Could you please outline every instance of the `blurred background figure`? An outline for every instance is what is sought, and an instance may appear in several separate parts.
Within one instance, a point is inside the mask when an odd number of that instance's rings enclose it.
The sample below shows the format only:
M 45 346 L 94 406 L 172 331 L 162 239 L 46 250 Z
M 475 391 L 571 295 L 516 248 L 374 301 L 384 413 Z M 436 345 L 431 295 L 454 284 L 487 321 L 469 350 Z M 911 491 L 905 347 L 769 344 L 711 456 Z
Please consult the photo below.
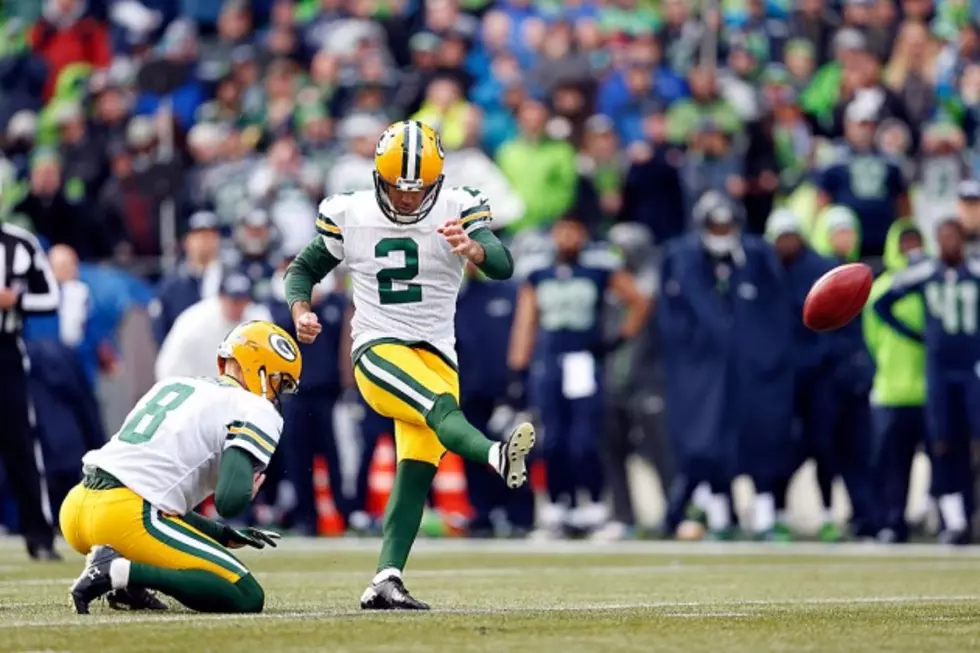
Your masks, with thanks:
M 213 367 L 213 359 L 218 346 L 230 330 L 240 323 L 255 320 L 270 320 L 271 316 L 267 308 L 254 302 L 252 281 L 247 275 L 236 271 L 225 271 L 218 294 L 214 296 L 201 299 L 180 313 L 161 344 L 155 367 L 157 380 L 172 376 L 209 376 Z
M 493 437 L 504 438 L 515 422 L 515 412 L 500 409 L 508 381 L 507 356 L 517 299 L 517 286 L 512 282 L 495 282 L 485 279 L 476 267 L 469 264 L 457 305 L 456 345 L 461 367 L 472 371 L 460 379 L 461 406 L 477 428 Z M 498 533 L 519 536 L 527 535 L 534 528 L 534 509 L 532 491 L 526 486 L 516 491 L 506 489 L 486 466 L 464 461 L 468 491 L 474 514 L 469 526 L 469 535 L 476 537 L 491 537 Z
M 545 435 L 541 452 L 547 464 L 550 505 L 541 519 L 545 535 L 552 536 L 568 528 L 587 532 L 604 525 L 609 513 L 602 501 L 603 481 L 598 456 L 603 414 L 602 366 L 607 355 L 638 334 L 646 322 L 650 301 L 639 290 L 632 275 L 622 269 L 618 260 L 603 246 L 590 246 L 589 228 L 574 215 L 561 217 L 550 229 L 555 248 L 555 259 L 542 261 L 543 266 L 530 272 L 521 287 L 508 358 L 512 379 L 512 399 L 517 409 L 524 408 L 525 391 L 519 386 L 527 385 L 527 396 L 538 410 Z M 603 332 L 604 295 L 608 291 L 629 308 L 620 330 L 610 339 Z M 584 501 L 578 497 L 580 489 L 588 496 Z
M 906 220 L 894 223 L 889 233 L 885 251 L 885 270 L 875 281 L 862 317 L 865 342 L 876 366 L 871 398 L 874 438 L 872 458 L 880 508 L 880 529 L 876 538 L 884 542 L 907 542 L 911 531 L 906 518 L 912 462 L 918 448 L 926 444 L 926 418 L 924 407 L 926 399 L 925 352 L 921 343 L 909 339 L 883 322 L 874 312 L 874 304 L 891 286 L 895 275 L 925 256 L 923 235 L 911 221 Z M 924 298 L 911 295 L 898 301 L 893 308 L 894 315 L 911 329 L 921 333 L 924 328 L 925 314 Z
M 347 362 L 342 358 L 341 339 L 345 332 L 341 322 L 346 314 L 347 300 L 341 288 L 333 286 L 337 278 L 333 275 L 318 286 L 313 298 L 313 306 L 324 329 L 314 343 L 300 346 L 304 364 L 309 366 L 298 393 L 283 402 L 284 432 L 293 444 L 283 450 L 284 478 L 290 482 L 295 492 L 295 503 L 290 526 L 300 534 L 316 535 L 318 531 L 318 511 L 313 482 L 313 464 L 315 456 L 323 456 L 326 463 L 330 486 L 338 508 L 345 521 L 349 521 L 350 511 L 344 497 L 343 475 L 334 428 L 334 409 L 341 393 L 340 370 Z M 284 272 L 293 257 L 286 257 L 273 277 L 267 301 L 274 322 L 292 334 L 295 329 L 285 297 Z
M 160 283 L 157 297 L 151 309 L 154 319 L 154 332 L 158 343 L 162 343 L 178 317 L 188 308 L 202 299 L 217 296 L 222 278 L 222 265 L 220 261 L 220 233 L 217 215 L 206 211 L 199 211 L 190 216 L 188 223 L 188 231 L 183 240 L 183 260 L 175 272 L 164 277 Z
M 776 522 L 757 524 L 757 534 L 772 540 L 783 541 L 793 538 L 786 520 L 786 499 L 790 478 L 802 460 L 812 457 L 819 467 L 826 467 L 834 462 L 833 417 L 835 413 L 830 335 L 813 332 L 804 326 L 801 320 L 794 320 L 793 336 L 794 390 L 793 415 L 793 430 L 788 441 L 791 451 L 788 465 L 778 472 L 773 491 Z M 789 210 L 777 210 L 768 219 L 765 236 L 772 242 L 783 268 L 794 315 L 802 315 L 804 302 L 810 289 L 819 278 L 834 267 L 833 262 L 815 253 L 805 242 L 799 218 Z M 829 496 L 824 503 L 829 507 Z

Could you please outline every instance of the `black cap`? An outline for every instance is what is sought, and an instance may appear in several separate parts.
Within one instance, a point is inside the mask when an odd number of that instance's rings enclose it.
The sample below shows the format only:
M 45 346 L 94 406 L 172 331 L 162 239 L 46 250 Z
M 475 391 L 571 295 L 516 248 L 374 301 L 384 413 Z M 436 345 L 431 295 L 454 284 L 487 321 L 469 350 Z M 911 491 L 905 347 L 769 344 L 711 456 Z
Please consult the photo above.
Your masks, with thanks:
M 971 179 L 960 182 L 957 189 L 957 192 L 959 199 L 969 201 L 980 201 L 980 181 Z
M 222 279 L 220 291 L 221 295 L 230 297 L 236 299 L 251 299 L 253 287 L 252 280 L 246 275 L 237 271 L 231 271 L 226 273 Z
M 188 226 L 189 231 L 206 230 L 219 230 L 219 221 L 217 217 L 213 212 L 207 211 L 197 211 L 189 217 Z

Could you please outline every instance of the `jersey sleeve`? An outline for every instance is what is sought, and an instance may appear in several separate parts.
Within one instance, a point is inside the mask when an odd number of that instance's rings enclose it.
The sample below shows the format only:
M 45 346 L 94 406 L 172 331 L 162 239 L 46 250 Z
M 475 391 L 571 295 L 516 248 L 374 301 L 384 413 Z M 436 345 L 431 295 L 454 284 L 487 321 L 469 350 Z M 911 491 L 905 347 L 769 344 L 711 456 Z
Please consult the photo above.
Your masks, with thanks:
M 492 221 L 492 214 L 488 198 L 481 191 L 468 187 L 459 187 L 451 189 L 457 199 L 459 207 L 459 221 L 465 232 L 469 234 L 481 228 L 488 227 Z
M 228 424 L 228 429 L 225 447 L 237 447 L 249 453 L 260 465 L 261 469 L 266 469 L 279 443 L 283 424 L 282 418 L 270 403 L 261 400 L 269 405 L 250 407 L 243 411 L 243 418 L 234 420 Z
M 349 203 L 349 195 L 342 194 L 332 196 L 325 199 L 319 204 L 316 222 L 317 235 L 321 238 L 329 253 L 339 260 L 344 258 L 344 242 L 343 229 Z

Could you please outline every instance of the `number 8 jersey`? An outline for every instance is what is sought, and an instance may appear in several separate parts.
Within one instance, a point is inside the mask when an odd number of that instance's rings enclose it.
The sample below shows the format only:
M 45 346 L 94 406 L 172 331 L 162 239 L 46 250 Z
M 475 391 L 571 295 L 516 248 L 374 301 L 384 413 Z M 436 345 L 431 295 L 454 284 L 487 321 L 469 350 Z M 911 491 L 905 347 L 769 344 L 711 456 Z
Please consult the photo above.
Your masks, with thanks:
M 185 515 L 215 491 L 222 454 L 229 447 L 239 447 L 258 461 L 263 468 L 267 465 L 279 442 L 283 421 L 271 402 L 246 390 L 230 379 L 172 377 L 159 382 L 144 395 L 127 417 L 122 427 L 102 448 L 86 453 L 82 465 L 97 467 L 113 475 L 126 486 L 158 509 L 171 514 Z
M 428 343 L 449 359 L 456 362 L 454 324 L 456 301 L 466 262 L 463 257 L 454 253 L 438 230 L 447 220 L 458 219 L 468 234 L 487 227 L 491 220 L 490 204 L 478 190 L 462 187 L 443 189 L 430 214 L 415 224 L 395 224 L 379 210 L 373 190 L 331 196 L 320 203 L 316 227 L 328 250 L 333 256 L 346 262 L 352 280 L 355 314 L 352 325 L 354 359 L 368 346 L 381 341 L 394 341 L 406 344 Z

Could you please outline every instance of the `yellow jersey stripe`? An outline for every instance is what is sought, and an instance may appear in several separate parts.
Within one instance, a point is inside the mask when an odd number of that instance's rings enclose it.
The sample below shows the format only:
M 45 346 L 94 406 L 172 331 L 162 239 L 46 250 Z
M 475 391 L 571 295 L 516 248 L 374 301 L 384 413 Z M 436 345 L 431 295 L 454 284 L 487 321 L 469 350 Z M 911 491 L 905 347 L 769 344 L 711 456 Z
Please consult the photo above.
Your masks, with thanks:
M 234 428 L 229 430 L 235 434 L 235 439 L 240 440 L 255 445 L 271 454 L 275 451 L 275 447 L 272 445 L 244 429 L 238 429 Z
M 316 219 L 316 225 L 317 229 L 330 233 L 334 234 L 341 235 L 342 233 L 341 229 L 336 225 L 321 218 Z
M 460 220 L 460 224 L 464 225 L 475 220 L 483 218 L 491 218 L 491 210 L 485 210 L 480 212 L 468 215 Z
M 271 437 L 255 425 L 249 422 L 241 421 L 237 421 L 229 424 L 229 433 L 246 433 L 266 443 L 274 448 L 277 446 L 277 441 Z

